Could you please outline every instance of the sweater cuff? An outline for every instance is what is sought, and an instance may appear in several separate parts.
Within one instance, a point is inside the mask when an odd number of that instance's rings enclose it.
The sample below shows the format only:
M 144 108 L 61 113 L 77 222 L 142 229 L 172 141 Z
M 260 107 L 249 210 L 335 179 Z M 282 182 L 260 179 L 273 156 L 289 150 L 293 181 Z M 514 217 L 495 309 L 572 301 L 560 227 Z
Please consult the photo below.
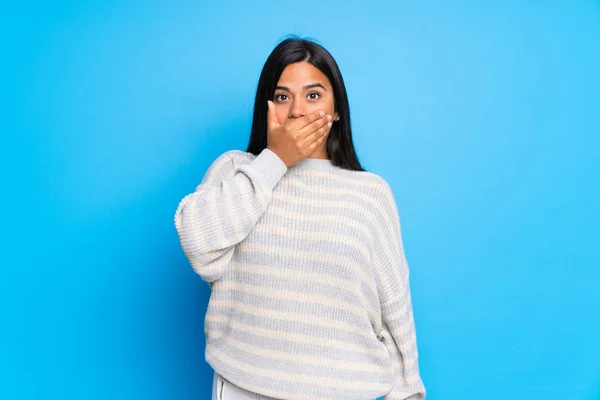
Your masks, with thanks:
M 286 173 L 288 168 L 284 162 L 274 152 L 267 148 L 265 148 L 255 158 L 251 163 L 252 168 L 256 170 L 263 179 L 268 188 L 272 190 Z

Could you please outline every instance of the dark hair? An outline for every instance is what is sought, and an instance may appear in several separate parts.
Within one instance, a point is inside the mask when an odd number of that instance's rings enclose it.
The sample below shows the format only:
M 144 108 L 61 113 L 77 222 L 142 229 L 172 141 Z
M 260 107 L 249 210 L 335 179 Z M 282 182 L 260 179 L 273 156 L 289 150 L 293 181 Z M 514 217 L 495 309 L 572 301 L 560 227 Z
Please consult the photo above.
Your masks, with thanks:
M 358 160 L 352 139 L 349 104 L 346 90 L 342 76 L 338 66 L 331 54 L 324 48 L 315 42 L 292 35 L 281 42 L 275 47 L 267 59 L 260 75 L 254 105 L 253 118 L 249 143 L 246 151 L 258 156 L 267 146 L 267 124 L 268 100 L 273 100 L 276 86 L 283 71 L 290 64 L 305 61 L 311 64 L 321 71 L 329 80 L 333 88 L 334 106 L 340 120 L 334 122 L 326 141 L 326 151 L 329 159 L 337 166 L 347 169 L 359 171 L 365 171 Z

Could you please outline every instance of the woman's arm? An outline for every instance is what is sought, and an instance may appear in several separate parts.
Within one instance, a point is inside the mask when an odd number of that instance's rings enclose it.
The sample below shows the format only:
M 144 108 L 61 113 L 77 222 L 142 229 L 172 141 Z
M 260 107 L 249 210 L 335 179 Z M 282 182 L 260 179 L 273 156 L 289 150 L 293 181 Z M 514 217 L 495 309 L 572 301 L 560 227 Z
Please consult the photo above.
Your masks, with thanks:
M 381 333 L 393 359 L 395 365 L 396 379 L 393 389 L 384 396 L 384 400 L 421 400 L 425 398 L 426 391 L 420 376 L 419 369 L 417 343 L 408 278 L 403 293 L 387 301 L 381 305 L 383 326 Z
M 381 333 L 395 365 L 396 379 L 393 389 L 384 396 L 384 400 L 421 400 L 425 398 L 426 391 L 420 375 L 418 357 L 417 342 L 409 280 L 409 270 L 403 247 L 399 215 L 393 193 L 389 185 L 384 181 L 377 195 L 377 201 L 381 210 L 379 222 L 374 263 L 377 272 L 382 320 L 382 329 Z
M 246 238 L 271 201 L 274 188 L 287 171 L 287 165 L 270 149 L 265 149 L 249 163 L 236 166 L 234 150 L 223 153 L 209 167 L 201 183 L 194 192 L 184 197 L 180 202 L 175 214 L 174 220 L 182 248 L 193 268 L 203 279 L 210 284 L 221 277 L 233 254 L 234 246 Z

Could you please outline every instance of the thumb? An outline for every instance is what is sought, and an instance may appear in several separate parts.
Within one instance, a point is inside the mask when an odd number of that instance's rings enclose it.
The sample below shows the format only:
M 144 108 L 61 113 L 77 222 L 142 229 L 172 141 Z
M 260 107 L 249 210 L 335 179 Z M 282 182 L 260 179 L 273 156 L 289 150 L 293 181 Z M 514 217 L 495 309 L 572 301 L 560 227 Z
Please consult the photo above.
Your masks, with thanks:
M 280 126 L 279 122 L 275 113 L 275 107 L 273 102 L 269 100 L 268 101 L 267 130 L 269 131 L 274 128 Z

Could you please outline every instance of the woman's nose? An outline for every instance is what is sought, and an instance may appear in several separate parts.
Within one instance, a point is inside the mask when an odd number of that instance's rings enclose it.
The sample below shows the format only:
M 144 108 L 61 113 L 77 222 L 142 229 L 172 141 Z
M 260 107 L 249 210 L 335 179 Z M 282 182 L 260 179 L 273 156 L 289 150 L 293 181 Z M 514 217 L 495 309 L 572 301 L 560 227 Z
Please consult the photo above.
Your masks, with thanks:
M 304 105 L 299 102 L 294 102 L 290 110 L 290 116 L 288 116 L 292 119 L 301 117 L 305 115 L 305 109 Z

